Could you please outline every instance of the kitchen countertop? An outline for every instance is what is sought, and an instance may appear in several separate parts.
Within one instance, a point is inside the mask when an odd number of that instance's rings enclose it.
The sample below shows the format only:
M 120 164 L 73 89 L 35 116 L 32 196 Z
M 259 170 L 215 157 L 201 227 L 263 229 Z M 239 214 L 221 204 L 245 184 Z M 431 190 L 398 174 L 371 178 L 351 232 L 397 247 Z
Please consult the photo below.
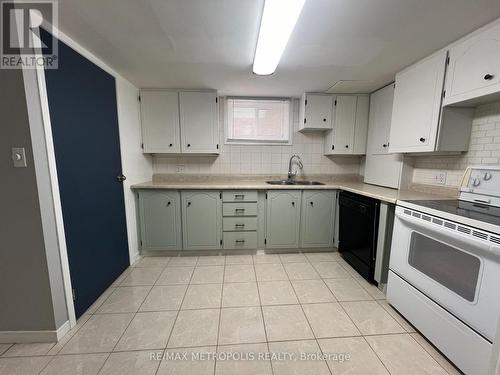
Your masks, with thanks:
M 441 191 L 437 194 L 436 189 L 419 186 L 419 189 L 400 190 L 389 188 L 353 181 L 332 180 L 332 178 L 310 177 L 311 180 L 322 182 L 325 185 L 272 185 L 264 182 L 270 178 L 255 177 L 253 178 L 247 176 L 244 178 L 219 178 L 207 177 L 205 179 L 198 177 L 192 179 L 185 177 L 178 179 L 162 178 L 130 186 L 133 189 L 158 189 L 181 190 L 328 190 L 332 189 L 348 191 L 390 203 L 395 203 L 399 200 L 421 200 L 444 199 L 456 199 L 457 196 L 452 189 Z

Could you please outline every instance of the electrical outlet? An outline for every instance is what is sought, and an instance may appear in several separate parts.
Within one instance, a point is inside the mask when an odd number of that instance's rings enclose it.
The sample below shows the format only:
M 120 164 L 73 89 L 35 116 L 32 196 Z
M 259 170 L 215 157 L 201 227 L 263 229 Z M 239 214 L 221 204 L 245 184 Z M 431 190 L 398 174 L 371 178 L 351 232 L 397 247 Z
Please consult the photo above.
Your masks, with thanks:
M 434 183 L 436 184 L 445 185 L 446 183 L 446 179 L 447 173 L 443 171 L 436 171 L 434 175 Z
M 183 173 L 185 170 L 185 165 L 181 164 L 177 165 L 176 166 L 176 172 L 179 173 Z

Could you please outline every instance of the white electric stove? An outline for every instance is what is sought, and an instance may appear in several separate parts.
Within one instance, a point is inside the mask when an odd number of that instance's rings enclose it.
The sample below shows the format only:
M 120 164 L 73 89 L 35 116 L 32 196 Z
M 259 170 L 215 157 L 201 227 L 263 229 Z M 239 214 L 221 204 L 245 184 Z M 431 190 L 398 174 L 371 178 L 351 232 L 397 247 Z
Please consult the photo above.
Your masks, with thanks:
M 459 200 L 405 201 L 398 202 L 396 209 L 387 290 L 387 300 L 397 309 L 422 333 L 466 374 L 486 374 L 492 352 L 492 343 L 495 337 L 500 314 L 500 167 L 469 167 L 464 175 Z

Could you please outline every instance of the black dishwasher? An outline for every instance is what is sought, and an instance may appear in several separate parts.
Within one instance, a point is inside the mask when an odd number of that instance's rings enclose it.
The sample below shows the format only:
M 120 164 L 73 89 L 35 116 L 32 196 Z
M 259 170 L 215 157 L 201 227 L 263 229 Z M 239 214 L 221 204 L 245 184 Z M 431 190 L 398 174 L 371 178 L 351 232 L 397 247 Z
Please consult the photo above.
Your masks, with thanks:
M 375 283 L 374 278 L 374 273 L 376 254 L 380 201 L 353 193 L 341 191 L 339 195 L 339 241 L 338 245 L 339 251 L 343 258 L 363 277 L 371 283 Z

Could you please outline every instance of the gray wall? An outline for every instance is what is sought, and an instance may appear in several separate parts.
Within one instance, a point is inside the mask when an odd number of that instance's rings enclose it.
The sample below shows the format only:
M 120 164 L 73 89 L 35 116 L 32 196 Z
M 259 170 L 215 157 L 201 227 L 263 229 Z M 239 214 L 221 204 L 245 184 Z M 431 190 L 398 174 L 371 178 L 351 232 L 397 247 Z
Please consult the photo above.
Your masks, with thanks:
M 42 223 L 42 215 L 36 176 L 27 107 L 22 72 L 18 70 L 0 70 L 0 153 L 0 248 L 0 331 L 15 331 L 20 330 L 33 331 L 57 329 L 68 317 L 61 303 L 62 279 L 59 260 L 56 256 L 58 247 L 47 249 L 47 240 Z M 13 168 L 10 156 L 11 147 L 26 147 L 27 168 Z M 44 141 L 38 138 L 36 142 Z

